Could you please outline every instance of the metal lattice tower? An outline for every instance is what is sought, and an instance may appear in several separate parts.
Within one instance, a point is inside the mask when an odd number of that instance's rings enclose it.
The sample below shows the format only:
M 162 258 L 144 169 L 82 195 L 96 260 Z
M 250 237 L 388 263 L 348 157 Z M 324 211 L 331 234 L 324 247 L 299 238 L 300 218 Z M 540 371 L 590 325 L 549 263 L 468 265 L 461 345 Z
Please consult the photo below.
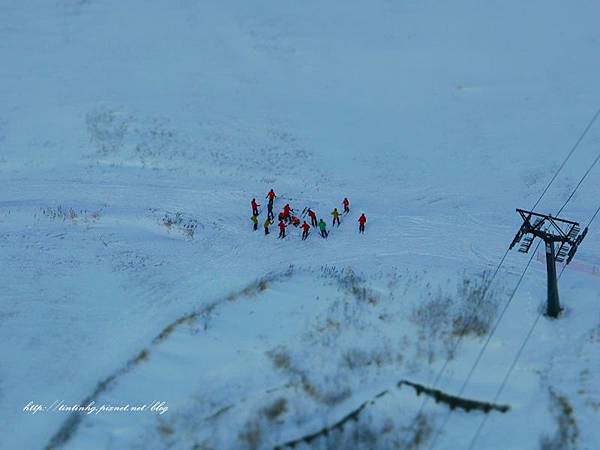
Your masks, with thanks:
M 520 242 L 519 252 L 527 253 L 536 237 L 540 238 L 545 242 L 546 250 L 546 259 L 548 282 L 547 315 L 554 318 L 558 317 L 561 310 L 559 299 L 556 272 L 556 262 L 569 264 L 574 257 L 580 243 L 586 236 L 588 229 L 580 233 L 580 227 L 579 223 L 529 211 L 516 209 L 524 221 L 511 244 L 510 249 Z

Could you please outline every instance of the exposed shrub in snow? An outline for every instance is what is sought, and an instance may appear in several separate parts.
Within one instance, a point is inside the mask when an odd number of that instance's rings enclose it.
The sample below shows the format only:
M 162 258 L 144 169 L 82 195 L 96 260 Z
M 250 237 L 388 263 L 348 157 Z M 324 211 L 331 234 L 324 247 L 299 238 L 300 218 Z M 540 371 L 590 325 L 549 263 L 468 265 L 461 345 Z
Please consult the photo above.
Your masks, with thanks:
M 323 368 L 312 375 L 318 376 L 318 379 L 310 379 L 311 374 L 310 369 L 304 369 L 294 362 L 287 348 L 279 346 L 267 352 L 267 356 L 271 359 L 275 368 L 284 372 L 290 375 L 293 384 L 300 386 L 307 395 L 313 400 L 326 405 L 335 405 L 350 397 L 351 393 L 350 389 L 345 384 L 343 375 L 337 370 L 333 373 L 326 372 Z
M 465 275 L 458 287 L 458 295 L 459 303 L 456 315 L 453 320 L 453 326 L 452 333 L 457 336 L 472 334 L 479 336 L 487 334 L 496 315 L 498 305 L 496 291 L 490 288 L 491 276 L 490 272 L 484 271 L 482 274 L 471 277 Z
M 342 357 L 343 365 L 350 370 L 354 370 L 368 366 L 382 367 L 393 362 L 394 362 L 394 353 L 386 344 L 381 348 L 372 348 L 368 350 L 357 348 L 351 348 L 344 351 Z
M 291 357 L 288 350 L 284 346 L 279 346 L 266 353 L 271 359 L 275 368 L 285 371 L 292 371 L 292 366 Z
M 383 441 L 383 437 L 380 430 L 370 423 L 364 423 L 364 421 L 359 421 L 349 425 L 341 431 L 335 431 L 323 438 L 325 441 L 325 449 L 345 449 L 350 450 L 367 449 L 384 449 Z
M 198 221 L 195 219 L 189 217 L 185 217 L 184 213 L 180 212 L 172 213 L 166 212 L 162 219 L 163 224 L 170 230 L 173 228 L 177 228 L 184 234 L 191 238 L 193 238 L 196 229 L 198 225 Z
M 321 269 L 321 277 L 334 280 L 342 291 L 356 298 L 357 300 L 375 305 L 379 300 L 379 296 L 377 292 L 367 287 L 365 278 L 355 273 L 352 268 L 339 269 L 333 266 L 323 266 Z
M 167 119 L 157 117 L 144 121 L 132 130 L 132 138 L 134 145 L 134 153 L 133 158 L 141 163 L 143 167 L 150 166 L 157 164 L 161 167 L 161 163 L 166 161 L 183 160 L 189 159 L 186 150 L 192 145 L 177 129 L 170 125 Z
M 154 168 L 173 168 L 189 163 L 190 157 L 187 152 L 194 145 L 182 131 L 171 125 L 168 118 L 158 117 L 137 117 L 132 114 L 119 113 L 108 107 L 102 107 L 91 111 L 86 116 L 87 133 L 90 141 L 96 148 L 96 155 L 109 159 L 114 165 L 124 164 Z
M 93 222 L 99 220 L 101 213 L 100 211 L 90 211 L 68 207 L 64 207 L 60 205 L 56 207 L 43 208 L 41 211 L 44 216 L 54 220 L 69 221 L 73 223 L 82 222 Z
M 303 442 L 297 447 L 302 449 L 315 448 L 354 450 L 370 449 L 389 450 L 418 450 L 424 448 L 432 430 L 432 423 L 423 415 L 418 416 L 410 425 L 399 427 L 395 426 L 396 420 L 379 420 L 377 412 L 372 413 L 368 407 L 355 419 L 350 421 L 326 434 L 320 436 L 309 444 Z
M 170 425 L 160 418 L 158 420 L 157 430 L 163 439 L 167 439 L 174 434 L 174 431 Z
M 245 425 L 243 429 L 239 432 L 238 437 L 243 449 L 252 450 L 257 450 L 262 447 L 261 444 L 263 439 L 263 435 L 262 428 L 260 422 L 258 418 L 251 418 Z
M 113 263 L 113 270 L 118 272 L 123 271 L 134 273 L 142 274 L 146 272 L 148 268 L 152 263 L 152 261 L 150 257 L 132 250 L 126 250 L 124 251 L 116 252 L 112 255 Z
M 471 334 L 477 336 L 483 336 L 488 332 L 496 315 L 498 302 L 496 291 L 490 287 L 490 277 L 489 272 L 473 276 L 465 275 L 460 280 L 455 294 L 448 293 L 439 288 L 436 293 L 432 293 L 428 284 L 423 293 L 425 300 L 413 309 L 410 319 L 418 328 L 420 352 L 426 354 L 429 362 L 433 362 L 438 345 L 442 345 L 446 352 L 446 357 L 453 358 L 456 339 Z
M 159 210 L 152 208 L 146 210 L 147 214 L 153 217 L 169 231 L 175 230 L 176 231 L 191 239 L 193 239 L 198 228 L 203 225 L 195 218 L 181 211 L 172 212 L 168 211 L 164 212 L 161 216 Z
M 429 418 L 423 414 L 419 414 L 415 418 L 413 422 L 410 426 L 404 427 L 401 430 L 399 444 L 397 448 L 404 450 L 417 450 L 423 448 L 424 444 L 426 444 L 431 435 L 433 428 L 432 424 Z
M 233 118 L 228 117 L 226 121 L 218 120 L 203 121 L 193 136 L 194 155 L 210 165 L 211 171 L 232 176 L 255 177 L 263 180 L 267 184 L 274 184 L 280 176 L 288 171 L 291 161 L 297 168 L 301 166 L 312 172 L 318 172 L 322 169 L 316 165 L 310 157 L 312 153 L 305 145 L 300 137 L 295 135 L 285 123 L 275 124 L 270 118 L 265 122 L 259 118 L 251 125 L 245 121 L 240 122 Z M 264 175 L 264 167 L 269 167 L 269 174 Z
M 425 354 L 429 363 L 434 361 L 439 342 L 446 347 L 447 357 L 452 358 L 451 331 L 452 318 L 454 303 L 454 299 L 440 289 L 434 294 L 427 292 L 428 298 L 425 302 L 414 308 L 409 318 L 417 327 L 419 339 L 418 344 L 418 351 Z
M 265 417 L 272 421 L 278 418 L 282 415 L 287 411 L 287 400 L 284 398 L 278 398 L 275 402 L 268 406 L 263 408 L 262 412 Z
M 573 408 L 567 398 L 557 393 L 550 387 L 549 392 L 551 404 L 551 408 L 555 414 L 556 429 L 552 435 L 545 435 L 540 440 L 540 450 L 574 450 L 578 447 L 579 429 L 574 414 Z
M 105 155 L 118 152 L 122 146 L 126 134 L 128 129 L 130 119 L 121 115 L 110 109 L 106 108 L 99 108 L 86 114 L 86 122 L 88 135 L 91 143 L 95 144 L 98 154 Z
M 307 375 L 303 377 L 302 382 L 306 392 L 310 392 L 312 398 L 325 405 L 333 406 L 342 402 L 351 397 L 352 393 L 350 388 L 347 384 L 347 377 L 343 375 L 343 371 L 337 371 L 332 374 L 327 374 L 318 380 L 310 381 Z

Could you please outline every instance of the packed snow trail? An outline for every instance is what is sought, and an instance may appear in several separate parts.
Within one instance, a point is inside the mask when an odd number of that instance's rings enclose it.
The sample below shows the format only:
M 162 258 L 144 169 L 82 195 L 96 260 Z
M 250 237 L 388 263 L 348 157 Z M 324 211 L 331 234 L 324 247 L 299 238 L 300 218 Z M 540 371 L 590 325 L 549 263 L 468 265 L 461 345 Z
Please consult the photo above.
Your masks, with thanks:
M 215 440 L 238 447 L 261 431 L 265 442 L 281 442 L 330 424 L 405 375 L 429 385 L 442 365 L 443 342 L 433 339 L 434 361 L 415 353 L 431 341 L 419 337 L 412 315 L 424 303 L 449 296 L 459 305 L 455 286 L 464 278 L 495 267 L 518 226 L 514 208 L 533 204 L 563 160 L 564 152 L 598 108 L 598 5 L 592 1 L 573 7 L 557 0 L 489 4 L 475 1 L 355 2 L 209 0 L 202 2 L 33 0 L 0 4 L 0 184 L 0 305 L 0 448 L 42 448 L 62 426 L 65 414 L 23 412 L 27 403 L 79 402 L 151 343 L 165 327 L 208 302 L 241 289 L 262 276 L 294 265 L 310 275 L 293 289 L 268 293 L 251 316 L 244 301 L 228 303 L 211 336 L 176 334 L 156 356 L 123 377 L 141 399 L 172 394 L 156 387 L 167 377 L 180 378 L 200 399 L 175 391 L 169 415 L 128 417 L 122 436 L 117 415 L 85 420 L 98 442 L 133 447 L 140 432 L 179 447 L 206 437 L 211 426 L 220 431 Z M 598 411 L 597 279 L 592 272 L 571 270 L 560 281 L 565 318 L 552 324 L 541 320 L 504 394 L 514 411 L 495 419 L 480 443 L 482 449 L 534 447 L 557 427 L 556 398 L 566 399 L 573 409 L 581 448 L 600 440 L 596 426 Z M 249 199 L 260 199 L 271 187 L 296 209 L 312 205 L 323 218 L 348 195 L 352 211 L 325 241 L 313 232 L 305 242 L 294 228 L 283 241 L 250 229 Z M 545 267 L 535 259 L 513 304 L 513 313 L 483 364 L 485 371 L 469 389 L 469 398 L 485 397 L 498 383 L 545 296 Z M 593 126 L 538 206 L 545 211 L 558 210 L 596 154 L 600 128 Z M 357 423 L 360 430 L 398 433 L 411 424 L 419 402 L 402 392 L 385 397 Z M 359 288 L 377 293 L 374 305 L 320 283 L 324 265 L 352 270 L 367 280 Z M 238 348 L 247 359 L 226 365 L 232 384 L 223 375 L 203 378 L 205 385 L 194 386 L 199 356 L 206 348 L 229 355 Z M 596 166 L 564 212 L 582 223 L 593 215 L 600 194 Z M 467 338 L 440 383 L 456 393 L 480 347 L 479 339 Z M 457 413 L 441 441 L 446 448 L 460 448 L 474 417 Z M 576 259 L 590 269 L 600 265 L 600 233 L 593 227 Z M 511 253 L 498 276 L 498 290 L 514 285 L 526 261 Z M 441 422 L 445 410 L 430 404 L 419 429 L 424 432 Z M 312 356 L 315 341 L 285 334 L 310 322 L 322 353 Z M 282 371 L 273 361 L 286 362 L 281 348 L 269 356 L 255 348 L 274 348 L 287 341 L 292 370 Z M 249 402 L 236 409 L 228 392 L 249 392 Z M 318 403 L 309 393 L 331 393 L 336 405 Z M 194 422 L 199 403 L 215 425 Z M 227 339 L 232 329 L 247 338 L 258 347 Z M 358 235 L 358 217 L 363 211 L 368 218 L 365 236 Z M 122 401 L 119 385 L 103 399 L 115 403 Z M 193 238 L 178 219 L 197 224 Z M 206 337 L 213 346 L 189 349 Z M 249 360 L 250 383 L 240 379 Z M 302 375 L 320 389 L 303 388 Z M 237 323 L 247 313 L 253 320 Z M 335 383 L 349 388 L 337 393 Z

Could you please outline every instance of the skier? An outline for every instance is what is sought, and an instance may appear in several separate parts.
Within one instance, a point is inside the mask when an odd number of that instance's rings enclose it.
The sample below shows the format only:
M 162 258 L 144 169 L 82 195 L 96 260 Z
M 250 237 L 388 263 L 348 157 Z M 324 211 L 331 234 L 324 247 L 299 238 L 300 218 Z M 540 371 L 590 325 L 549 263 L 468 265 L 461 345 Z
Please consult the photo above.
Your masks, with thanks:
M 313 227 L 317 227 L 318 225 L 317 221 L 317 217 L 314 211 L 313 211 L 309 208 L 307 211 L 307 213 L 311 220 L 311 224 Z
M 270 204 L 271 202 L 271 205 L 276 197 L 277 197 L 272 188 L 268 193 L 266 197 L 269 201 Z
M 291 222 L 291 213 L 295 212 L 295 210 L 291 208 L 289 204 L 286 204 L 284 207 L 283 211 L 284 219 L 287 222 Z
M 265 235 L 268 235 L 270 233 L 269 230 L 269 226 L 273 224 L 274 222 L 269 218 L 267 218 L 264 223 L 263 225 L 265 233 Z
M 285 238 L 286 234 L 285 233 L 286 226 L 284 222 L 282 221 L 280 221 L 279 224 L 279 230 L 280 230 L 279 234 L 279 238 Z
M 291 218 L 291 224 L 296 227 L 298 227 L 300 224 L 300 219 L 296 216 L 292 215 Z
M 345 215 L 346 213 L 347 215 L 350 211 L 349 206 L 349 200 L 346 198 L 344 198 L 343 202 L 342 202 Z
M 302 240 L 306 240 L 309 234 L 310 226 L 310 224 L 309 226 L 305 220 L 301 226 L 301 227 L 303 231 L 302 234 Z
M 268 211 L 268 215 L 267 215 L 270 220 L 274 219 L 273 206 L 273 204 L 270 200 L 267 206 Z
M 257 214 L 253 214 L 250 220 L 253 222 L 253 229 L 255 232 L 258 228 L 258 216 Z
M 327 238 L 328 237 L 328 233 L 326 229 L 326 224 L 323 219 L 320 219 L 318 225 L 321 235 L 323 238 Z
M 251 204 L 253 215 L 258 216 L 259 214 L 258 208 L 260 205 L 256 203 L 255 197 L 254 199 L 253 197 Z
M 364 213 L 362 213 L 358 221 L 359 223 L 359 233 L 363 233 L 364 235 L 365 228 L 365 224 L 367 221 L 367 219 Z
M 340 221 L 339 216 L 340 218 L 340 214 L 337 209 L 335 207 L 331 214 L 333 217 L 333 222 L 332 227 L 335 226 L 336 222 L 337 222 L 339 228 L 340 224 Z

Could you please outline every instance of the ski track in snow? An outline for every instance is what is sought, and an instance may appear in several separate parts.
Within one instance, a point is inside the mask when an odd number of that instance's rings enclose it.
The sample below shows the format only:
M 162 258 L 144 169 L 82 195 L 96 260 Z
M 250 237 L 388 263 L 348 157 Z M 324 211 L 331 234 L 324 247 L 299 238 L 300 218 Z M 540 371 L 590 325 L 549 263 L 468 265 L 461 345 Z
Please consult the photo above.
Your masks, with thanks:
M 426 346 L 410 314 L 430 299 L 455 295 L 462 278 L 495 268 L 520 224 L 513 208 L 533 205 L 591 114 L 598 109 L 598 6 L 591 2 L 574 7 L 558 0 L 485 4 L 466 0 L 458 2 L 299 2 L 187 1 L 35 0 L 0 4 L 0 183 L 0 449 L 42 448 L 50 442 L 69 449 L 253 448 L 267 448 L 325 429 L 385 389 L 390 393 L 364 410 L 353 429 L 385 439 L 409 436 L 422 401 L 409 390 L 389 389 L 404 377 L 430 385 L 443 363 L 444 342 L 433 339 L 435 360 L 427 361 Z M 598 277 L 567 268 L 560 284 L 564 316 L 558 321 L 541 319 L 500 400 L 512 406 L 508 414 L 490 416 L 476 448 L 536 449 L 542 436 L 553 436 L 557 426 L 548 389 L 569 400 L 578 432 L 576 448 L 592 448 L 599 440 Z M 463 396 L 489 402 L 544 301 L 545 265 L 535 260 Z M 272 186 L 280 196 L 276 206 L 312 207 L 327 220 L 331 235 L 324 241 L 313 231 L 306 242 L 293 227 L 284 241 L 251 230 L 249 202 L 253 196 L 265 207 L 264 195 Z M 95 393 L 95 402 L 111 404 L 168 401 L 168 414 L 100 414 L 71 421 L 65 412 L 24 413 L 26 403 L 80 402 Z M 557 212 L 597 153 L 600 127 L 592 128 L 538 208 Z M 477 355 L 484 338 L 465 338 L 436 388 L 456 394 Z M 455 411 L 439 438 L 436 450 L 464 448 L 482 416 Z M 563 213 L 585 225 L 600 199 L 597 166 Z M 509 296 L 529 257 L 511 251 L 494 284 L 501 302 Z M 599 265 L 600 224 L 597 219 L 576 257 L 585 264 Z M 349 432 L 319 440 L 313 446 L 369 447 Z M 339 228 L 331 228 L 331 209 L 348 195 L 352 210 Z M 430 401 L 424 411 L 428 426 L 440 425 L 447 409 Z M 269 282 L 260 292 L 248 288 L 264 277 L 285 272 L 294 265 L 293 277 Z M 181 224 L 165 225 L 162 217 L 179 218 L 197 225 L 193 239 Z M 357 274 L 355 293 L 338 276 L 341 269 Z M 368 218 L 366 235 L 357 235 L 357 218 L 363 210 Z M 74 434 L 51 441 L 64 430 Z

